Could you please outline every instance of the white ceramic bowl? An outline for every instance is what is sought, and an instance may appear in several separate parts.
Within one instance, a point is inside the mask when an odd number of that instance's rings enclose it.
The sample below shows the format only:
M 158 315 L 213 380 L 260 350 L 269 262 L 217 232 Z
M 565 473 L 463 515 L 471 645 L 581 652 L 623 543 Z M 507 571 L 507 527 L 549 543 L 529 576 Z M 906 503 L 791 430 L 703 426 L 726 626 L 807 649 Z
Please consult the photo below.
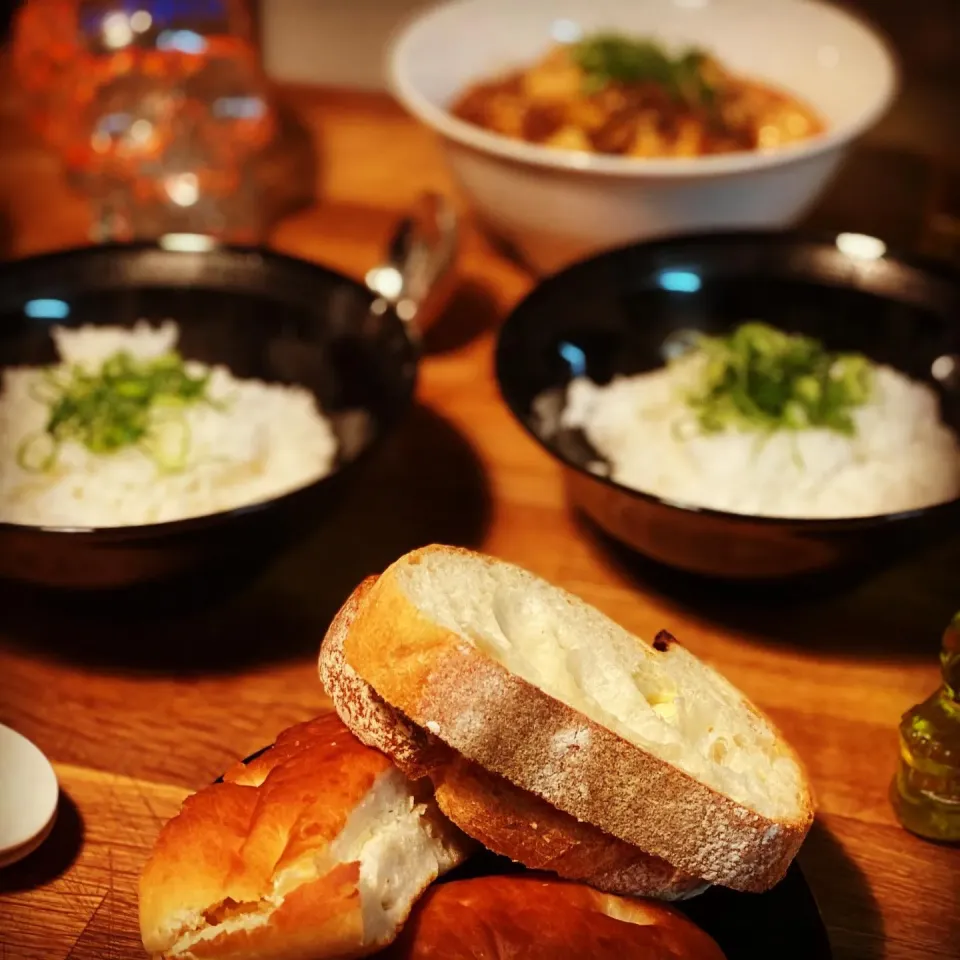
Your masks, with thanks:
M 393 91 L 409 111 L 442 135 L 452 172 L 480 215 L 536 268 L 547 272 L 603 248 L 662 235 L 716 229 L 785 227 L 803 215 L 826 186 L 853 140 L 879 119 L 896 93 L 898 69 L 886 44 L 870 27 L 834 6 L 811 0 L 457 0 L 430 9 L 409 22 L 391 46 L 389 68 Z M 829 124 L 825 134 L 770 153 L 749 152 L 687 159 L 635 159 L 535 146 L 485 131 L 452 116 L 446 107 L 468 84 L 509 68 L 532 62 L 553 43 L 602 28 L 656 38 L 671 46 L 700 45 L 734 70 L 796 93 L 816 108 Z

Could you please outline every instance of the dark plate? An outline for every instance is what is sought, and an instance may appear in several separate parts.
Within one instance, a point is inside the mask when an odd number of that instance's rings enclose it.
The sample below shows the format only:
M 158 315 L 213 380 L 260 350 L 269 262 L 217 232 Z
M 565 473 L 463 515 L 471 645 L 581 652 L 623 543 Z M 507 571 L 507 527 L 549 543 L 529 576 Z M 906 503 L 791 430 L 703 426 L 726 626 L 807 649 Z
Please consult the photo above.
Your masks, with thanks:
M 814 897 L 799 866 L 794 861 L 783 881 L 773 889 L 763 894 L 749 894 L 713 887 L 698 897 L 674 905 L 714 938 L 729 960 L 831 960 L 832 954 L 826 930 Z M 443 883 L 473 877 L 522 872 L 524 868 L 505 858 L 483 851 L 439 881 Z M 243 761 L 249 763 L 270 749 L 266 746 Z
M 955 430 L 960 429 L 960 391 L 933 378 L 931 367 L 935 358 L 960 354 L 960 279 L 947 269 L 888 255 L 870 259 L 843 251 L 880 252 L 870 238 L 811 237 L 774 233 L 748 233 L 695 236 L 614 250 L 565 270 L 541 283 L 511 314 L 501 331 L 496 353 L 496 371 L 502 395 L 516 418 L 564 468 L 571 500 L 608 534 L 662 563 L 701 575 L 742 580 L 775 580 L 820 574 L 840 567 L 888 561 L 960 529 L 960 501 L 901 514 L 822 521 L 747 517 L 675 503 L 629 489 L 586 470 L 586 463 L 599 459 L 580 432 L 549 434 L 533 414 L 533 400 L 550 392 L 558 402 L 568 381 L 580 372 L 603 384 L 617 374 L 634 374 L 663 366 L 663 342 L 677 330 L 725 331 L 748 319 L 761 319 L 786 330 L 816 336 L 833 349 L 856 350 L 934 386 L 941 396 L 943 417 Z
M 341 450 L 334 473 L 316 483 L 270 501 L 210 516 L 149 526 L 86 530 L 45 529 L 0 523 L 0 576 L 50 586 L 113 588 L 167 580 L 244 559 L 259 562 L 303 532 L 332 504 L 352 473 L 406 412 L 411 402 L 416 374 L 416 353 L 393 310 L 370 312 L 373 295 L 357 282 L 316 265 L 261 250 L 223 247 L 204 252 L 177 252 L 146 244 L 80 249 L 13 262 L 0 267 L 0 366 L 46 364 L 56 359 L 49 329 L 52 324 L 107 324 L 129 326 L 139 320 L 176 319 L 181 329 L 180 349 L 188 358 L 227 365 L 235 375 L 306 386 L 314 393 L 337 432 Z

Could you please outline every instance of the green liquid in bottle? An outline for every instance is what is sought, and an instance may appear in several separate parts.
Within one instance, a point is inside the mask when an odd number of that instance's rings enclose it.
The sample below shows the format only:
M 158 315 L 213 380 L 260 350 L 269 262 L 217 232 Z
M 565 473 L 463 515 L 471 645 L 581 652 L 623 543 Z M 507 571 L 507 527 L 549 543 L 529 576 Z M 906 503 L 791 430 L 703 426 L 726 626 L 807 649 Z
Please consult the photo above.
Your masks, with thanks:
M 906 829 L 925 838 L 945 842 L 960 843 L 960 614 L 957 614 L 944 634 L 941 653 L 943 684 L 932 696 L 903 715 L 900 726 L 900 761 L 892 792 L 893 808 Z

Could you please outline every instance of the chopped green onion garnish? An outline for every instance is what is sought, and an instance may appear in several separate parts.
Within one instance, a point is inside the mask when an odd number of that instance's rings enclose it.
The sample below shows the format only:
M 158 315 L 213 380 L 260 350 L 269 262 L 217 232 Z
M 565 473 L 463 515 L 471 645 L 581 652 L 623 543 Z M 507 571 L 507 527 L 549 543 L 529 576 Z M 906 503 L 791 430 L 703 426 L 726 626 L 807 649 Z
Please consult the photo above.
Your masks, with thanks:
M 48 472 L 55 467 L 61 444 L 71 441 L 81 444 L 94 454 L 105 455 L 136 445 L 154 459 L 163 471 L 177 471 L 186 467 L 190 443 L 189 427 L 182 413 L 183 407 L 202 402 L 211 402 L 207 394 L 209 372 L 196 376 L 189 373 L 181 356 L 174 351 L 149 360 L 139 360 L 121 350 L 103 362 L 99 370 L 91 371 L 78 364 L 67 368 L 47 368 L 33 393 L 34 398 L 50 407 L 45 430 L 23 440 L 18 451 L 18 462 L 22 469 L 32 472 Z
M 716 90 L 703 74 L 708 55 L 696 48 L 690 48 L 675 56 L 671 56 L 657 43 L 644 39 L 633 39 L 614 33 L 598 33 L 573 44 L 571 50 L 573 61 L 584 71 L 588 92 L 596 92 L 611 84 L 626 85 L 652 83 L 659 85 L 675 100 L 693 107 L 710 107 L 716 98 Z
M 24 438 L 18 446 L 16 458 L 19 466 L 26 471 L 33 472 L 48 472 L 52 467 L 57 457 L 57 444 L 45 430 Z
M 869 360 L 860 354 L 830 352 L 816 339 L 788 334 L 760 322 L 744 323 L 727 336 L 698 336 L 693 343 L 704 359 L 701 381 L 686 399 L 704 433 L 712 433 L 730 429 L 749 431 L 800 430 L 810 428 L 826 428 L 847 436 L 855 434 L 854 410 L 870 399 L 874 374 Z

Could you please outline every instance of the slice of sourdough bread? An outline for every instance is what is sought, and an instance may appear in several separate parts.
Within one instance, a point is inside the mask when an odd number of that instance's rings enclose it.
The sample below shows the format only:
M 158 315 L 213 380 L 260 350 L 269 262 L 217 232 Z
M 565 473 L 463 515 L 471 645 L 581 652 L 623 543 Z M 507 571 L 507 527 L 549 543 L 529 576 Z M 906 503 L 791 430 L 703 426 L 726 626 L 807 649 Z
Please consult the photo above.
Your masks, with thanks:
M 591 606 L 518 567 L 462 549 L 434 545 L 401 557 L 370 588 L 342 642 L 345 661 L 382 699 L 415 725 L 466 758 L 566 813 L 670 863 L 684 873 L 742 890 L 768 889 L 783 876 L 813 821 L 812 798 L 801 764 L 774 726 L 729 683 L 663 632 L 651 643 L 636 638 Z
M 321 678 L 342 720 L 361 741 L 386 753 L 410 778 L 429 777 L 433 784 L 438 808 L 458 826 L 489 849 L 534 869 L 549 870 L 565 878 L 582 881 L 607 892 L 672 900 L 691 896 L 702 891 L 707 884 L 676 869 L 672 865 L 563 812 L 538 797 L 467 760 L 430 733 L 410 722 L 402 713 L 389 705 L 353 670 L 343 657 L 344 640 L 377 578 L 368 578 L 355 590 L 332 623 L 321 648 L 319 664 Z

